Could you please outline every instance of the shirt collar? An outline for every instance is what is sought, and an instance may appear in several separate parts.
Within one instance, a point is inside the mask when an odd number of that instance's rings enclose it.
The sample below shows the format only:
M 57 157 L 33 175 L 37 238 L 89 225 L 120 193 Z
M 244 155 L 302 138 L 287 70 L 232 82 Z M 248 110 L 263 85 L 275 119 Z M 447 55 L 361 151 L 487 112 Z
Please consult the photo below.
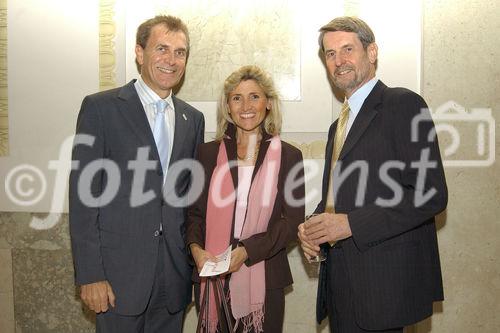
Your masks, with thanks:
M 136 86 L 138 91 L 138 94 L 140 98 L 143 105 L 156 104 L 161 98 L 146 84 L 142 78 L 143 77 L 139 77 L 136 82 Z M 173 111 L 174 109 L 174 105 L 172 97 L 173 95 L 171 90 L 169 95 L 164 99 L 168 104 Z
M 370 80 L 371 81 L 366 82 L 363 86 L 356 90 L 354 93 L 348 100 L 349 107 L 351 111 L 354 115 L 357 115 L 361 108 L 365 100 L 368 96 L 377 82 L 379 80 L 375 77 Z

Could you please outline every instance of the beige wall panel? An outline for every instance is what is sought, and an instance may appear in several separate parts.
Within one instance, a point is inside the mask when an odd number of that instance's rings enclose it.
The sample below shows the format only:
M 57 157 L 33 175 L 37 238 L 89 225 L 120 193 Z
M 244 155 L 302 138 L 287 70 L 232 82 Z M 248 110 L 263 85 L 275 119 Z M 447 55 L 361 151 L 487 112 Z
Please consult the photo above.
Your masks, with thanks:
M 499 125 L 500 99 L 500 69 L 498 65 L 500 57 L 500 22 L 498 18 L 500 2 L 475 0 L 424 0 L 423 94 L 430 107 L 435 109 L 451 99 L 467 109 L 478 108 L 491 108 L 493 116 L 496 120 L 496 162 L 489 167 L 478 168 L 468 167 L 446 167 L 446 172 L 449 194 L 448 210 L 440 218 L 438 233 L 445 290 L 445 301 L 437 306 L 438 313 L 416 327 L 418 333 L 429 332 L 500 332 L 499 302 L 500 292 L 500 244 L 498 240 L 500 225 L 498 218 L 500 211 Z M 472 159 L 477 153 L 477 134 L 472 127 L 460 132 L 462 150 Z M 440 139 L 441 149 L 450 144 L 450 136 L 442 135 Z

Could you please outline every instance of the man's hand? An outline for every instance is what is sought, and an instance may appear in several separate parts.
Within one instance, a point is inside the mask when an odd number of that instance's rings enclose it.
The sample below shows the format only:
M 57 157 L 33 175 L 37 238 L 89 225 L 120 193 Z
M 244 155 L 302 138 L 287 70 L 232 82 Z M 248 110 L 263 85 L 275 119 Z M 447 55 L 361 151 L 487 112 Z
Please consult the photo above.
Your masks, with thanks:
M 324 213 L 312 217 L 304 223 L 304 233 L 309 242 L 318 246 L 323 243 L 332 243 L 350 237 L 352 234 L 348 220 L 347 214 L 338 214 Z
M 111 286 L 108 281 L 100 281 L 94 283 L 82 285 L 81 288 L 81 298 L 84 303 L 89 307 L 89 309 L 97 313 L 105 312 L 109 310 L 108 304 L 115 308 L 115 296 L 112 290 Z
M 248 255 L 246 250 L 244 246 L 237 246 L 231 253 L 231 259 L 229 269 L 227 273 L 232 273 L 238 271 L 246 260 L 248 259 Z
M 298 226 L 298 237 L 301 243 L 301 247 L 307 259 L 315 257 L 319 255 L 320 249 L 319 245 L 317 245 L 313 244 L 312 240 L 306 235 L 305 228 L 305 222 Z
M 213 255 L 207 251 L 206 251 L 199 245 L 195 243 L 191 243 L 193 244 L 190 244 L 190 250 L 197 267 L 198 273 L 200 273 L 205 263 L 209 260 L 213 262 L 217 262 L 217 258 Z

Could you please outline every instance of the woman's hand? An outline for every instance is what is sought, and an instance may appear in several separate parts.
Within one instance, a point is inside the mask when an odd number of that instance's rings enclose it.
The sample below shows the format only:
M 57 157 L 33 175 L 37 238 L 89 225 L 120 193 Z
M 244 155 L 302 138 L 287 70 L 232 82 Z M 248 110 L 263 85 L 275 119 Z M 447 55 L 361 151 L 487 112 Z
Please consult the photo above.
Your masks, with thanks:
M 191 243 L 193 244 L 190 244 L 190 250 L 197 267 L 198 273 L 200 273 L 203 267 L 207 260 L 208 261 L 217 262 L 217 258 L 213 255 L 207 251 L 206 251 L 199 245 L 195 243 Z
M 237 246 L 231 253 L 231 258 L 230 265 L 228 273 L 232 273 L 238 271 L 244 262 L 248 259 L 248 255 L 246 250 L 244 246 Z

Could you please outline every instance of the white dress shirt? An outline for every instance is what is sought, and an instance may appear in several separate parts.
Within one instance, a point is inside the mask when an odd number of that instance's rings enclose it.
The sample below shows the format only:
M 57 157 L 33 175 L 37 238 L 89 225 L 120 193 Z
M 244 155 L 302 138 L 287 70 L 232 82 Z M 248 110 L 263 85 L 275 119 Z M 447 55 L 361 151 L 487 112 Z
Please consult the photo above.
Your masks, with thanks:
M 144 82 L 142 78 L 139 78 L 134 84 L 146 114 L 151 130 L 153 132 L 154 127 L 156 108 L 156 104 L 161 98 Z M 168 134 L 169 142 L 169 152 L 168 156 L 167 165 L 169 165 L 173 147 L 174 134 L 175 128 L 175 113 L 174 104 L 172 98 L 172 91 L 169 96 L 164 99 L 167 102 L 168 106 L 165 111 L 165 118 L 166 126 Z M 164 181 L 166 178 L 167 168 L 164 175 Z

